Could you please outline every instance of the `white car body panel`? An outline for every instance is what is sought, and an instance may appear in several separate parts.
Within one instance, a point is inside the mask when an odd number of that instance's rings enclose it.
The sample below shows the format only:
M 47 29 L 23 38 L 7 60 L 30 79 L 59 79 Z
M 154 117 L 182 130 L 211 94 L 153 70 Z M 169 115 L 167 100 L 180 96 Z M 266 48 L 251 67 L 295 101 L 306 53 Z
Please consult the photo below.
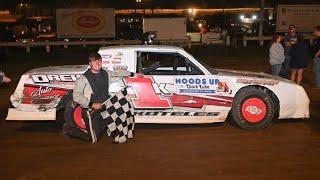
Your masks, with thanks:
M 120 71 L 124 70 L 132 72 L 137 72 L 137 52 L 175 53 L 187 59 L 203 73 L 203 75 L 145 75 L 142 77 L 125 77 L 111 84 L 109 88 L 110 93 L 114 93 L 127 86 L 130 97 L 135 110 L 136 123 L 173 123 L 177 124 L 184 123 L 190 124 L 201 123 L 221 122 L 225 121 L 232 106 L 233 99 L 238 91 L 242 88 L 249 86 L 259 86 L 267 89 L 275 95 L 279 101 L 279 119 L 292 118 L 309 118 L 309 99 L 304 89 L 300 86 L 288 80 L 263 73 L 217 69 L 218 74 L 214 74 L 189 54 L 181 48 L 168 46 L 149 46 L 142 45 L 138 46 L 114 46 L 102 48 L 99 51 L 103 59 L 103 67 L 111 71 Z M 88 69 L 88 65 L 70 65 L 66 66 L 57 66 L 33 69 L 27 72 L 22 76 L 18 85 L 14 93 L 10 98 L 14 108 L 9 111 L 7 120 L 47 120 L 55 118 L 53 114 L 61 99 L 66 93 L 74 88 L 74 81 Z M 156 70 L 164 71 L 173 69 L 161 67 Z M 179 67 L 178 70 L 185 71 L 186 67 Z M 22 115 L 18 115 L 20 111 Z

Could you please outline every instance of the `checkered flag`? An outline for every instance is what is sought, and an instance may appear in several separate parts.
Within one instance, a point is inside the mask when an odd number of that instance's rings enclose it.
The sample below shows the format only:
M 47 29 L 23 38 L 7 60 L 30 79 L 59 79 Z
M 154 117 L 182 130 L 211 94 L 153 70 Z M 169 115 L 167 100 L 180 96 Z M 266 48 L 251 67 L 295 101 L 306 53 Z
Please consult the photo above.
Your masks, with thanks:
M 131 105 L 128 97 L 126 88 L 125 88 L 113 95 L 113 96 L 103 103 L 104 105 L 101 111 L 95 111 L 91 113 L 88 110 L 89 127 L 92 139 L 92 143 L 96 142 L 102 135 L 106 133 L 113 138 L 115 143 L 121 143 L 125 142 L 129 138 L 133 138 L 134 127 L 134 123 L 133 109 Z

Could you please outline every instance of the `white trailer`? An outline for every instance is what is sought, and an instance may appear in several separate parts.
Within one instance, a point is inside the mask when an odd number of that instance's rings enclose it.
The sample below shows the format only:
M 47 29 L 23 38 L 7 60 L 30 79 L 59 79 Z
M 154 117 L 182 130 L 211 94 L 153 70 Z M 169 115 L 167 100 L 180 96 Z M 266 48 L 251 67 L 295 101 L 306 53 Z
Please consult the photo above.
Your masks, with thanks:
M 186 24 L 186 18 L 184 17 L 179 17 L 177 18 L 144 18 L 143 21 L 143 31 L 144 33 L 150 31 L 156 31 L 157 33 L 157 39 L 162 40 L 183 40 L 187 39 Z

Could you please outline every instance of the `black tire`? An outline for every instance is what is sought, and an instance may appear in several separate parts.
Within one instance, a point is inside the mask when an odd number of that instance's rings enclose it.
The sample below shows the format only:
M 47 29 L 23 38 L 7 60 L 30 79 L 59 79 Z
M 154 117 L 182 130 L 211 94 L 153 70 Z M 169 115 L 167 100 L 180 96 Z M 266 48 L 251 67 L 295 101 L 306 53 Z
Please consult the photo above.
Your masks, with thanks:
M 81 107 L 75 103 L 74 104 L 73 100 L 70 100 L 70 101 L 66 103 L 64 114 L 64 118 L 65 122 L 69 124 L 70 126 L 75 127 L 82 129 L 85 129 L 84 125 L 80 125 L 79 127 L 79 124 L 76 124 L 76 120 L 74 115 L 74 111 L 78 108 L 82 109 L 81 108 Z M 81 114 L 80 117 L 78 115 L 78 118 L 83 118 Z
M 62 98 L 59 102 L 56 108 L 58 110 L 56 111 L 61 110 L 65 108 L 66 108 L 68 103 L 73 100 L 73 96 L 72 93 L 73 95 L 73 90 L 70 91 L 63 97 Z
M 233 120 L 237 125 L 244 129 L 251 130 L 260 130 L 266 127 L 270 124 L 274 117 L 275 112 L 275 108 L 274 103 L 271 97 L 262 89 L 257 88 L 253 87 L 249 87 L 239 91 L 234 99 L 232 109 L 231 109 Z

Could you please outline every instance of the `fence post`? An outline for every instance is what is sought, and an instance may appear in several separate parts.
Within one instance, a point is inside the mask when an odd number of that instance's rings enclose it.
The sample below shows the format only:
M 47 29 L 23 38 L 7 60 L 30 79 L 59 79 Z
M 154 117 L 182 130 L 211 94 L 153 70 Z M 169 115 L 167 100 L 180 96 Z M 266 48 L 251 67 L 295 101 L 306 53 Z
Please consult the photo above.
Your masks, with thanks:
M 244 36 L 243 39 L 243 47 L 247 47 L 247 43 L 246 36 Z
M 309 44 L 312 45 L 313 45 L 313 39 L 311 39 L 313 38 L 309 39 Z
M 226 45 L 229 46 L 230 46 L 230 38 L 229 34 L 226 38 Z
M 45 47 L 47 53 L 50 53 L 50 47 L 51 46 L 47 45 Z
M 260 46 L 263 46 L 264 42 L 264 40 L 260 40 L 259 42 Z
M 26 53 L 30 53 L 31 49 L 30 50 L 30 46 L 26 46 Z

